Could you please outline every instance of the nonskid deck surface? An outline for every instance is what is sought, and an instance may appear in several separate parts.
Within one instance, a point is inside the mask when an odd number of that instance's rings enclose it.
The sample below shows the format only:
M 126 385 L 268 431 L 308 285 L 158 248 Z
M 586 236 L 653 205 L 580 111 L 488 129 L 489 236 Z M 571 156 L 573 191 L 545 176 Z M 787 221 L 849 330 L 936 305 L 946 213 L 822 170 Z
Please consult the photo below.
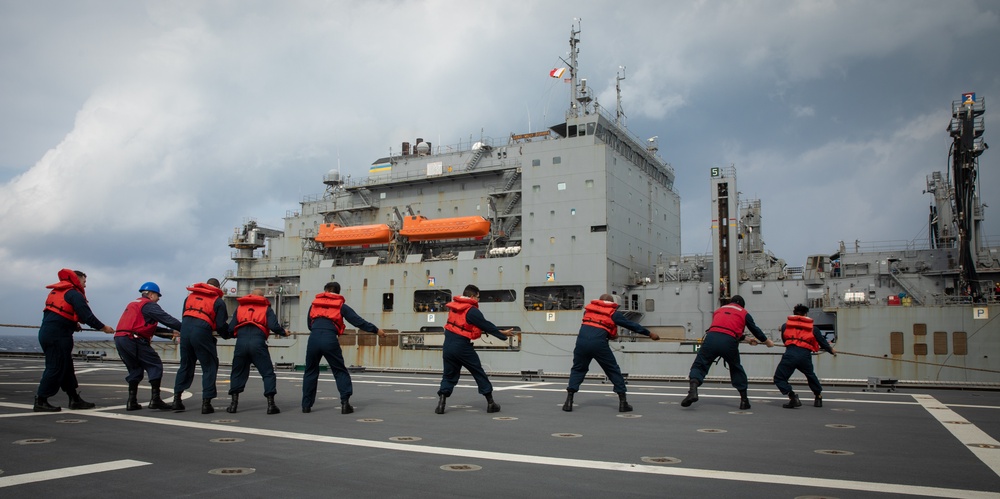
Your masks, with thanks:
M 699 402 L 686 409 L 679 406 L 687 384 L 632 380 L 628 390 L 634 412 L 621 414 L 610 385 L 594 381 L 584 384 L 572 413 L 563 412 L 566 379 L 529 380 L 493 377 L 500 413 L 488 414 L 470 376 L 464 374 L 444 415 L 434 414 L 438 376 L 364 373 L 354 375 L 353 414 L 341 415 L 337 390 L 329 371 L 322 372 L 317 402 L 310 414 L 300 412 L 302 372 L 279 371 L 277 403 L 283 413 L 267 416 L 260 378 L 252 376 L 237 413 L 227 414 L 228 369 L 222 368 L 215 414 L 200 414 L 200 392 L 185 400 L 188 411 L 125 411 L 124 367 L 111 363 L 76 363 L 83 397 L 99 405 L 95 410 L 33 413 L 31 403 L 44 364 L 41 360 L 0 358 L 0 493 L 5 497 L 136 497 L 200 496 L 259 497 L 451 497 L 594 497 L 604 495 L 666 497 L 888 497 L 893 496 L 1000 497 L 1000 392 L 902 389 L 891 393 L 832 387 L 825 392 L 824 408 L 814 408 L 807 387 L 798 385 L 804 405 L 794 411 L 780 407 L 786 399 L 770 385 L 751 385 L 751 410 L 739 412 L 737 392 L 728 385 L 705 383 Z M 167 365 L 164 387 L 172 384 L 176 366 Z M 148 383 L 142 383 L 139 400 L 148 401 Z M 65 407 L 64 393 L 49 400 Z

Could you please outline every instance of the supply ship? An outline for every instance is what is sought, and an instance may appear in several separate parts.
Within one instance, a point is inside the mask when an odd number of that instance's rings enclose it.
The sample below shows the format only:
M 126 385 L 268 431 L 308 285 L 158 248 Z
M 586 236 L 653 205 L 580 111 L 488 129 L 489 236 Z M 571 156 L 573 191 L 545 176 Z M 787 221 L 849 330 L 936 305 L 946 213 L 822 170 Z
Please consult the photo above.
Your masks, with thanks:
M 267 228 L 248 218 L 229 239 L 236 268 L 228 272 L 224 286 L 232 311 L 237 297 L 263 287 L 282 323 L 296 335 L 269 340 L 272 356 L 278 364 L 302 365 L 307 341 L 307 312 L 312 299 L 328 281 L 338 281 L 350 307 L 391 334 L 382 339 L 350 329 L 340 338 L 348 365 L 384 369 L 439 371 L 447 302 L 471 283 L 481 288 L 480 308 L 497 326 L 518 331 L 508 342 L 485 338 L 476 341 L 485 367 L 493 373 L 568 373 L 584 304 L 604 293 L 613 293 L 627 315 L 664 338 L 657 343 L 624 330 L 612 344 L 623 371 L 633 376 L 685 377 L 715 309 L 737 293 L 743 296 L 756 322 L 780 345 L 780 328 L 796 303 L 807 304 L 812 318 L 842 355 L 817 357 L 817 371 L 827 380 L 911 380 L 932 383 L 996 383 L 1000 350 L 997 288 L 1000 276 L 997 247 L 984 244 L 983 213 L 978 194 L 979 157 L 983 152 L 985 99 L 968 93 L 951 104 L 951 170 L 928 174 L 926 192 L 932 193 L 927 240 L 896 247 L 836 243 L 808 258 L 803 266 L 792 266 L 763 247 L 762 200 L 739 198 L 735 166 L 704 168 L 711 193 L 712 254 L 681 254 L 680 199 L 674 188 L 675 169 L 661 157 L 656 138 L 640 139 L 625 126 L 619 78 L 616 110 L 601 108 L 578 70 L 579 29 L 572 28 L 568 61 L 569 101 L 564 121 L 541 131 L 440 146 L 419 138 L 401 143 L 399 153 L 375 159 L 366 178 L 344 178 L 334 169 L 322 177 L 324 193 L 302 199 L 299 209 L 286 213 L 283 228 Z M 751 377 L 770 377 L 784 349 L 744 346 L 744 364 Z M 223 363 L 231 354 L 235 339 L 218 343 Z

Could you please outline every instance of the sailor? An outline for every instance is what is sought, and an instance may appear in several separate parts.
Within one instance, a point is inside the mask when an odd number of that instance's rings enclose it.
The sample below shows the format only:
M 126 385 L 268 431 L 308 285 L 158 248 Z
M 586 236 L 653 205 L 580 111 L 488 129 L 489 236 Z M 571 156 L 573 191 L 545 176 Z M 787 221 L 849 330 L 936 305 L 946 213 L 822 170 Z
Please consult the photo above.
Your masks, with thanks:
M 787 381 L 797 368 L 806 377 L 809 387 L 814 395 L 814 407 L 822 407 L 822 386 L 814 371 L 812 360 L 812 352 L 818 352 L 820 348 L 836 356 L 836 350 L 831 346 L 818 328 L 814 326 L 814 320 L 806 316 L 810 308 L 798 303 L 793 309 L 793 315 L 788 317 L 786 323 L 781 326 L 782 338 L 786 349 L 774 373 L 774 382 L 782 394 L 789 396 L 789 402 L 782 407 L 794 409 L 803 405 Z
M 281 413 L 274 401 L 276 390 L 276 378 L 266 342 L 271 332 L 284 336 L 289 336 L 277 319 L 268 299 L 264 297 L 264 289 L 254 288 L 249 295 L 237 299 L 238 305 L 230 322 L 229 327 L 237 339 L 233 359 L 230 390 L 231 403 L 226 410 L 230 413 L 237 412 L 239 395 L 244 389 L 249 376 L 249 364 L 253 364 L 263 379 L 265 397 L 267 401 L 267 415 Z
M 345 299 L 340 293 L 340 284 L 336 282 L 328 282 L 324 287 L 324 292 L 317 295 L 310 306 L 308 314 L 308 326 L 311 332 L 307 344 L 303 382 L 302 413 L 309 413 L 315 401 L 319 376 L 319 363 L 322 358 L 326 359 L 334 376 L 340 396 L 342 414 L 351 414 L 354 410 L 348 401 L 353 393 L 352 380 L 344 362 L 342 350 L 338 338 L 345 330 L 344 320 L 361 330 L 384 337 L 386 332 L 362 318 L 350 307 L 344 303 Z
M 86 273 L 63 268 L 58 273 L 59 282 L 46 286 L 50 291 L 46 299 L 42 322 L 37 336 L 45 358 L 45 367 L 36 394 L 33 408 L 33 412 L 60 412 L 60 407 L 51 405 L 47 399 L 55 394 L 61 389 L 69 395 L 69 408 L 74 410 L 94 408 L 95 404 L 83 400 L 77 391 L 78 383 L 75 373 L 72 355 L 73 345 L 73 332 L 81 330 L 79 323 L 84 323 L 95 329 L 113 335 L 114 330 L 100 321 L 92 312 L 85 297 Z
M 493 387 L 481 365 L 480 359 L 473 346 L 473 341 L 481 337 L 484 332 L 506 341 L 513 329 L 500 330 L 485 318 L 478 308 L 479 288 L 471 284 L 464 289 L 462 296 L 454 296 L 452 301 L 446 304 L 449 313 L 445 329 L 445 336 L 442 353 L 443 359 L 443 376 L 438 394 L 439 400 L 434 413 L 441 414 L 445 412 L 446 400 L 452 393 L 459 380 L 462 367 L 466 368 L 473 376 L 477 384 L 479 393 L 486 397 L 488 413 L 500 412 L 500 407 L 492 397 Z
M 751 407 L 747 394 L 748 382 L 746 374 L 740 362 L 739 345 L 744 335 L 744 329 L 748 329 L 760 342 L 771 348 L 774 344 L 755 323 L 745 308 L 745 300 L 739 295 L 734 295 L 727 304 L 713 312 L 713 319 L 689 373 L 689 393 L 681 402 L 681 407 L 687 407 L 699 400 L 697 389 L 703 382 L 711 365 L 717 358 L 722 357 L 729 367 L 732 385 L 737 389 L 741 397 L 740 410 L 747 410 Z
M 144 371 L 148 374 L 152 393 L 148 408 L 153 409 L 168 410 L 172 407 L 163 401 L 160 395 L 160 386 L 163 373 L 162 361 L 150 344 L 154 335 L 177 337 L 182 323 L 164 311 L 158 304 L 161 295 L 159 286 L 153 282 L 145 282 L 139 288 L 141 296 L 127 305 L 117 325 L 114 340 L 120 357 L 127 368 L 128 396 L 125 410 L 132 411 L 142 409 L 137 400 L 138 385 L 143 379 Z M 164 324 L 170 328 L 162 328 L 157 324 Z
M 633 409 L 626 399 L 626 385 L 619 366 L 609 345 L 609 340 L 617 337 L 618 327 L 623 327 L 638 333 L 649 336 L 654 341 L 659 340 L 659 336 L 635 322 L 629 320 L 620 312 L 616 311 L 619 305 L 615 303 L 613 295 L 603 294 L 599 299 L 593 300 L 585 306 L 583 319 L 576 342 L 573 355 L 573 364 L 567 389 L 567 397 L 562 409 L 568 412 L 573 411 L 573 399 L 584 379 L 592 360 L 596 360 L 614 386 L 614 391 L 619 397 L 619 412 L 629 412 Z
M 202 365 L 202 414 L 215 413 L 210 401 L 217 396 L 216 382 L 219 364 L 214 331 L 226 339 L 231 338 L 228 326 L 229 317 L 220 283 L 216 278 L 210 278 L 204 283 L 197 283 L 186 289 L 190 292 L 184 303 L 180 333 L 180 365 L 175 378 L 174 395 L 172 406 L 173 411 L 183 411 L 182 395 L 193 383 L 196 361 Z

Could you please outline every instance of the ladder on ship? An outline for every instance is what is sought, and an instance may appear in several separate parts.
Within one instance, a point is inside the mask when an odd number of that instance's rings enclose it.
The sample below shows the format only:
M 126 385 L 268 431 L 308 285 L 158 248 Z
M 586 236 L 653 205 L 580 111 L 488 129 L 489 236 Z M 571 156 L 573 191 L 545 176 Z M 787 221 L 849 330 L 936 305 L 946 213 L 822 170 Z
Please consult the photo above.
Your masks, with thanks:
M 888 272 L 888 276 L 898 285 L 903 289 L 907 296 L 911 297 L 914 303 L 919 305 L 923 303 L 923 299 L 919 295 L 914 292 L 910 286 L 907 286 L 902 278 L 890 268 Z
M 482 144 L 475 152 L 464 170 L 470 171 L 476 168 L 476 167 L 481 160 L 492 148 L 484 144 Z

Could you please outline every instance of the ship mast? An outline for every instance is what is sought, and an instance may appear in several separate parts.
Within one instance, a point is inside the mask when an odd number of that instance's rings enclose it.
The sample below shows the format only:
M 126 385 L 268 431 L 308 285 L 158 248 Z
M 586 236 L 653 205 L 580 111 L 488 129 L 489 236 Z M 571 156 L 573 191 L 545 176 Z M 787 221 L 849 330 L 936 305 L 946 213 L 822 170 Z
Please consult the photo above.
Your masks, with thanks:
M 625 114 L 622 106 L 621 93 L 621 86 L 620 82 L 625 79 L 624 73 L 626 69 L 624 65 L 620 67 L 621 73 L 616 73 L 616 117 L 615 124 L 624 127 Z
M 581 20 L 576 18 L 577 24 L 575 28 L 571 26 L 570 47 L 570 61 L 567 63 L 569 67 L 571 83 L 570 107 L 567 112 L 567 119 L 571 117 L 575 118 L 580 116 L 579 112 L 578 93 L 578 61 L 579 49 L 578 45 L 581 40 L 577 37 L 581 32 Z
M 961 270 L 961 289 L 974 300 L 980 300 L 982 296 L 976 268 L 977 258 L 981 249 L 980 233 L 983 216 L 982 209 L 976 189 L 979 164 L 978 158 L 988 147 L 983 140 L 984 127 L 985 99 L 976 99 L 975 93 L 965 93 L 960 101 L 952 102 L 952 117 L 948 130 L 953 139 L 951 154 L 954 185 L 955 219 L 959 244 L 959 262 Z

